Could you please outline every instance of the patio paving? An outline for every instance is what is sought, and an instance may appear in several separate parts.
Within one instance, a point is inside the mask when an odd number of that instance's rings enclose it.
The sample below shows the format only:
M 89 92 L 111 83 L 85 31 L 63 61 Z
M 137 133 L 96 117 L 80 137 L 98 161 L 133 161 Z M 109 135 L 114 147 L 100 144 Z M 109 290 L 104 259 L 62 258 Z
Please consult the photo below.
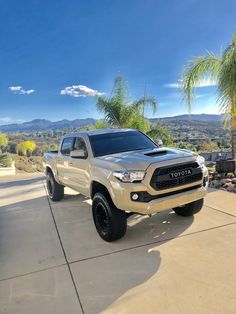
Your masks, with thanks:
M 211 190 L 206 198 L 203 210 L 193 218 L 189 217 L 179 217 L 170 210 L 149 217 L 135 215 L 129 218 L 127 234 L 124 238 L 113 243 L 107 243 L 100 239 L 93 224 L 91 212 L 91 201 L 67 188 L 65 197 L 61 202 L 53 203 L 47 199 L 43 174 L 22 174 L 0 178 L 0 313 L 8 314 L 51 313 L 112 313 L 236 313 L 236 269 L 236 195 L 228 192 Z

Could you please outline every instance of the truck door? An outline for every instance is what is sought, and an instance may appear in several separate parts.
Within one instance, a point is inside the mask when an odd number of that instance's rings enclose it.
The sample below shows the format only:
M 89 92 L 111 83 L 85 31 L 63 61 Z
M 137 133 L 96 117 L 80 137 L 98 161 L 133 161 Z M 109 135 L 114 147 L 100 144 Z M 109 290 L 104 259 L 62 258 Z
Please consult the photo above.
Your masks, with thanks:
M 69 174 L 70 172 L 70 177 L 69 179 L 70 183 L 69 185 L 74 189 L 80 192 L 84 195 L 85 195 L 89 196 L 90 192 L 90 185 L 89 176 L 90 178 L 89 169 L 88 152 L 85 141 L 82 137 L 76 137 L 72 147 L 72 150 L 83 150 L 84 152 L 84 157 L 70 157 L 69 167 L 70 169 Z
M 64 185 L 68 186 L 70 182 L 70 165 L 69 167 L 70 159 L 70 153 L 72 149 L 74 142 L 75 138 L 73 137 L 65 137 L 63 140 L 57 159 L 57 167 L 58 177 L 61 183 L 62 182 Z

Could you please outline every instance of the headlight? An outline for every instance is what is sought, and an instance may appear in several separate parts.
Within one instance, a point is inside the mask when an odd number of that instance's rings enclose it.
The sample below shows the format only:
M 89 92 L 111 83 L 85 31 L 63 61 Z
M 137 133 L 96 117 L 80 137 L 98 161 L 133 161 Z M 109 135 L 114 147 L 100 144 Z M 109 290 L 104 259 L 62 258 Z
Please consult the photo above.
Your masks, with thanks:
M 204 165 L 205 163 L 205 158 L 199 155 L 197 158 L 197 160 L 196 160 L 199 164 L 200 165 Z
M 113 176 L 114 176 L 120 180 L 120 181 L 125 182 L 131 182 L 142 181 L 144 179 L 145 175 L 145 171 L 130 171 L 127 170 L 123 171 L 115 171 L 113 172 Z

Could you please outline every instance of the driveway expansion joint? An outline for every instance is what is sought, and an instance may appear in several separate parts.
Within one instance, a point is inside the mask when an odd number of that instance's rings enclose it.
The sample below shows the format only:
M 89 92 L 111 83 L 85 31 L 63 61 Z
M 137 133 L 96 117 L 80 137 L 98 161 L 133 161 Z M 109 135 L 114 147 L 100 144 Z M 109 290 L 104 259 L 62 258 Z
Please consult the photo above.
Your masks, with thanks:
M 83 314 L 84 314 L 84 312 L 83 305 L 82 305 L 78 290 L 71 270 L 70 264 L 67 258 L 66 254 L 61 238 L 58 227 L 56 221 L 51 205 L 46 188 L 43 179 L 42 182 L 46 195 L 49 207 L 54 224 L 57 234 L 61 247 L 68 269 L 72 282 L 77 298 L 80 305 L 81 310 Z
M 235 217 L 236 219 L 236 215 L 234 215 L 219 209 L 208 205 L 204 205 L 204 206 L 216 211 L 217 211 L 230 216 L 233 217 Z
M 10 280 L 17 278 L 26 276 L 42 272 L 49 270 L 58 268 L 63 266 L 67 266 L 66 262 L 61 264 L 57 265 L 41 269 L 37 270 L 22 274 L 20 274 L 10 277 L 2 278 L 1 277 L 0 282 Z

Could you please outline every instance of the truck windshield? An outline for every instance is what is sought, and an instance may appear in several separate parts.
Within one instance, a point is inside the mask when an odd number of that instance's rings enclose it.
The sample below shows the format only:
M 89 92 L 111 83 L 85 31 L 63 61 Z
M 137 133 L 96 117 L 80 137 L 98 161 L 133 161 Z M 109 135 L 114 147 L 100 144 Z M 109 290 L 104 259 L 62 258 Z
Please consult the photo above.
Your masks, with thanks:
M 124 132 L 118 132 L 95 135 L 89 136 L 91 145 L 93 151 L 94 157 L 97 157 L 107 155 L 124 152 L 140 150 L 147 149 L 153 149 L 157 147 L 150 139 L 143 134 L 137 131 L 126 131 Z

